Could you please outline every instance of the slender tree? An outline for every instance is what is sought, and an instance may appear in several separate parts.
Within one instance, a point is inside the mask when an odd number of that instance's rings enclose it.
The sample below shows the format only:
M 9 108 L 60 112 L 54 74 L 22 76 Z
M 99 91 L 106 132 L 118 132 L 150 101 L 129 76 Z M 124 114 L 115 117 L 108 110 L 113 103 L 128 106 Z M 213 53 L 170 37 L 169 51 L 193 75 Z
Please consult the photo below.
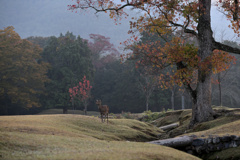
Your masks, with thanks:
M 90 85 L 90 81 L 86 79 L 86 76 L 84 76 L 81 83 L 80 81 L 78 85 L 73 87 L 74 88 L 69 88 L 70 97 L 73 104 L 74 106 L 74 101 L 77 100 L 78 100 L 83 103 L 84 107 L 84 114 L 87 115 L 87 108 L 89 101 L 89 100 L 91 96 L 91 92 L 92 86 Z
M 146 111 L 150 110 L 149 109 L 149 104 L 150 98 L 153 93 L 153 92 L 157 86 L 158 80 L 156 75 L 152 75 L 151 76 L 150 71 L 146 66 L 144 67 L 140 70 L 139 69 L 137 70 L 139 73 L 139 79 L 138 83 L 140 87 L 140 89 L 144 95 L 145 97 L 145 103 Z

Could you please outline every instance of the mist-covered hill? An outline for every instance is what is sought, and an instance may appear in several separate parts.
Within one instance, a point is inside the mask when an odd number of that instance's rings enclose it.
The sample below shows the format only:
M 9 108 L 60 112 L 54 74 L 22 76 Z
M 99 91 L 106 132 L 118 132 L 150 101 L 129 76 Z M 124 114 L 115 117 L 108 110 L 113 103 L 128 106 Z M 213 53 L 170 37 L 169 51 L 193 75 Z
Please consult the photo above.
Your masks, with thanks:
M 68 31 L 73 32 L 74 35 L 79 35 L 84 38 L 89 39 L 88 35 L 92 33 L 96 34 L 100 34 L 111 38 L 111 41 L 116 45 L 125 40 L 130 36 L 126 33 L 129 29 L 129 24 L 128 20 L 122 20 L 120 25 L 115 25 L 114 20 L 110 19 L 107 14 L 101 13 L 97 15 L 91 11 L 84 13 L 76 13 L 69 10 L 68 9 L 67 5 L 74 3 L 72 0 L 42 0 L 38 1 L 28 0 L 0 0 L 0 29 L 9 26 L 14 26 L 17 33 L 23 38 L 31 36 L 41 36 L 45 37 L 55 35 L 53 36 L 58 36 L 62 33 L 66 33 Z

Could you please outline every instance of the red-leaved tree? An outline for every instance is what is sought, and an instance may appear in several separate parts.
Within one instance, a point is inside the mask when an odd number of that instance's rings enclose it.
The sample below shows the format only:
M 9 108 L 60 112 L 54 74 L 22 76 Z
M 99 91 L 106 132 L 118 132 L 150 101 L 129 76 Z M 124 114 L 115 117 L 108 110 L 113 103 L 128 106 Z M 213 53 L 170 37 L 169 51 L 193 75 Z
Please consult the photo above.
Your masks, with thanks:
M 91 34 L 89 35 L 91 40 L 92 41 L 88 41 L 88 45 L 91 51 L 92 51 L 93 57 L 93 64 L 96 69 L 99 69 L 106 65 L 107 63 L 112 62 L 120 55 L 119 51 L 116 49 L 114 45 L 110 42 L 110 38 L 99 34 Z
M 87 112 L 87 107 L 89 100 L 91 96 L 91 92 L 92 86 L 90 85 L 90 81 L 86 79 L 86 76 L 84 76 L 81 83 L 80 81 L 78 85 L 73 87 L 74 88 L 69 88 L 70 98 L 71 98 L 70 100 L 72 103 L 74 107 L 74 101 L 77 100 L 78 100 L 83 103 L 84 107 L 84 113 L 86 116 Z

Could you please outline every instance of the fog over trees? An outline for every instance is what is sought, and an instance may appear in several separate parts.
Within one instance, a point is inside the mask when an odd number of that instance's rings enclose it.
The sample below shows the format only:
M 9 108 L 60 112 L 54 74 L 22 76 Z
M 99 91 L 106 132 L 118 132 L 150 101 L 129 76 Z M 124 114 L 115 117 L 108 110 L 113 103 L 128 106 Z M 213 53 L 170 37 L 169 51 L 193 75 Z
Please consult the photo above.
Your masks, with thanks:
M 16 31 L 22 38 L 26 38 L 32 36 L 40 36 L 44 37 L 53 36 L 58 36 L 62 33 L 66 33 L 68 31 L 72 32 L 75 35 L 79 35 L 83 38 L 89 38 L 89 34 L 99 34 L 104 35 L 111 38 L 112 43 L 119 46 L 119 43 L 124 41 L 129 37 L 127 33 L 129 29 L 129 24 L 128 20 L 122 20 L 121 24 L 115 25 L 114 21 L 110 19 L 108 15 L 96 15 L 95 12 L 90 11 L 86 14 L 82 14 L 69 11 L 67 5 L 68 5 L 74 2 L 71 0 L 43 0 L 39 1 L 25 0 L 21 1 L 15 0 L 7 1 L 9 0 L 0 0 L 0 28 L 2 29 L 8 26 L 14 26 Z

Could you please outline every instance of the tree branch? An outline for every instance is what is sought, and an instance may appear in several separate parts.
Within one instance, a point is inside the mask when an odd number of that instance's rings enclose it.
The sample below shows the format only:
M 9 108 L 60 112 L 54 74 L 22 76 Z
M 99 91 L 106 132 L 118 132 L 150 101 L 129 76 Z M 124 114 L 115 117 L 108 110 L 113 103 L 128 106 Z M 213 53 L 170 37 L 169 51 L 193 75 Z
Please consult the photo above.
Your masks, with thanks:
M 182 81 L 186 89 L 191 95 L 191 96 L 196 98 L 196 90 L 192 89 L 191 85 L 189 84 L 191 83 L 184 82 Z M 176 65 L 177 65 L 177 69 L 182 69 L 187 67 L 181 62 L 177 62 Z M 181 80 L 183 80 L 182 78 Z
M 239 48 L 235 48 L 221 43 L 219 42 L 215 42 L 217 41 L 213 40 L 213 50 L 217 49 L 220 50 L 232 53 L 239 54 L 240 54 L 240 49 Z

